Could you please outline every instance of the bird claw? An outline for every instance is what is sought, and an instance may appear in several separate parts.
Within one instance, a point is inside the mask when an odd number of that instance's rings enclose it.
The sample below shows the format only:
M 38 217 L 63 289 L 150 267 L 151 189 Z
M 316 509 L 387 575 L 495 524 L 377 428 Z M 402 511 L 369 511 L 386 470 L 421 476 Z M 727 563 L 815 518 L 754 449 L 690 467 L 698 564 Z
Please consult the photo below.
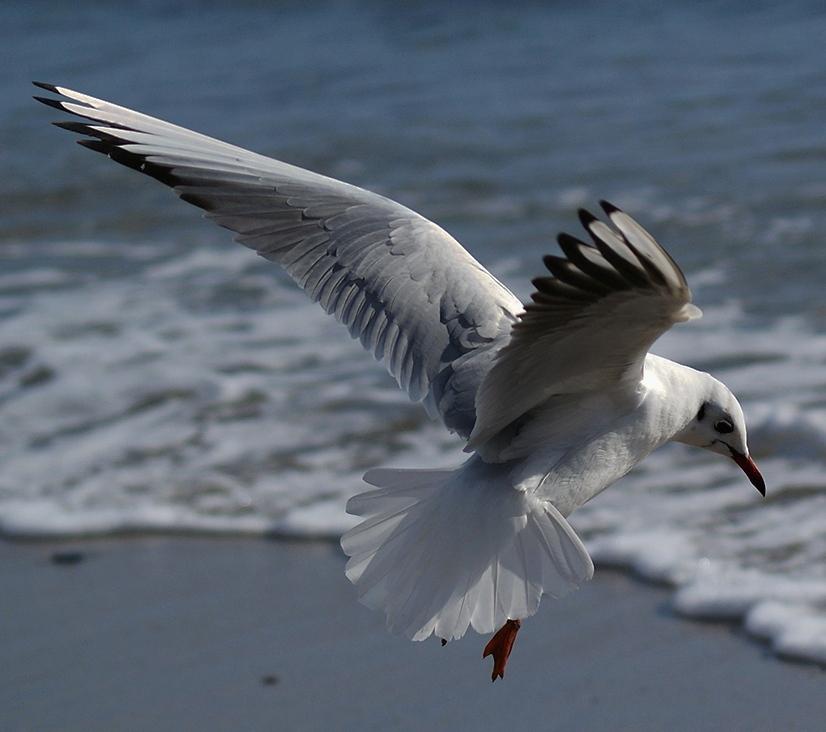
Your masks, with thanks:
M 494 635 L 487 644 L 483 652 L 483 659 L 489 655 L 493 655 L 494 663 L 491 679 L 494 683 L 497 677 L 503 678 L 506 665 L 511 652 L 518 632 L 521 626 L 521 621 L 517 619 L 513 620 L 509 619 Z

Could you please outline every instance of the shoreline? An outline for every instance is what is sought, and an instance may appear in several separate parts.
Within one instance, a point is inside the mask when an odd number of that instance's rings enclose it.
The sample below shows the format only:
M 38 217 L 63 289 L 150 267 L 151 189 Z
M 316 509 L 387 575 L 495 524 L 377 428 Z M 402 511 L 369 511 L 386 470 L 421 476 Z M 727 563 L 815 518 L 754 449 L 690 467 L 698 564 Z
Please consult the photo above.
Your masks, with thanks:
M 341 561 L 346 563 L 346 556 L 340 552 L 339 538 L 325 534 L 300 534 L 275 530 L 259 534 L 241 531 L 214 532 L 209 530 L 183 529 L 171 531 L 160 528 L 156 530 L 148 529 L 124 530 L 102 534 L 91 534 L 42 536 L 25 534 L 11 535 L 0 533 L 0 551 L 4 545 L 16 546 L 47 545 L 60 552 L 59 547 L 69 547 L 79 544 L 93 546 L 97 543 L 118 542 L 137 542 L 155 539 L 169 539 L 177 541 L 201 540 L 218 542 L 249 541 L 269 542 L 298 547 L 317 544 L 330 547 L 341 554 Z M 761 648 L 779 662 L 813 668 L 826 672 L 826 662 L 797 654 L 783 652 L 773 648 L 771 638 L 750 633 L 745 629 L 742 617 L 728 614 L 694 616 L 671 609 L 675 619 L 702 627 L 709 626 L 721 626 L 728 629 L 743 641 Z M 666 580 L 657 579 L 637 570 L 634 566 L 611 561 L 595 561 L 595 580 L 599 575 L 614 574 L 629 580 L 635 585 L 673 594 L 678 590 L 674 585 Z M 554 602 L 549 598 L 545 597 L 542 602 Z
M 344 556 L 333 542 L 230 537 L 151 536 L 60 540 L 0 540 L 0 576 L 6 589 L 0 621 L 4 660 L 0 688 L 0 727 L 7 729 L 309 729 L 332 728 L 395 729 L 450 729 L 471 724 L 487 728 L 497 724 L 559 729 L 813 729 L 826 715 L 825 675 L 820 665 L 783 660 L 731 622 L 686 619 L 670 610 L 670 589 L 632 579 L 627 572 L 599 566 L 593 581 L 560 602 L 545 600 L 538 614 L 524 623 L 504 680 L 490 685 L 490 659 L 480 660 L 486 638 L 472 633 L 442 649 L 437 640 L 416 644 L 386 633 L 381 616 L 361 606 L 343 575 Z

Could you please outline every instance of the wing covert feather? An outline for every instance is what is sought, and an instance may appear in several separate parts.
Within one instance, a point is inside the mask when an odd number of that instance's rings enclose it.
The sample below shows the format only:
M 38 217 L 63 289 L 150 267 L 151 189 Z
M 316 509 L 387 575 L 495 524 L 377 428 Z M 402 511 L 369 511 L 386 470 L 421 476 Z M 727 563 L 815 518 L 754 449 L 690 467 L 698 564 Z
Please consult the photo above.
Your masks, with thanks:
M 535 293 L 513 329 L 508 343 L 497 353 L 493 365 L 484 377 L 476 397 L 476 421 L 467 449 L 477 448 L 519 418 L 554 395 L 582 393 L 627 382 L 634 389 L 642 376 L 644 358 L 654 341 L 676 323 L 699 317 L 701 311 L 691 304 L 691 294 L 681 270 L 655 239 L 627 214 L 607 202 L 601 202 L 612 227 L 582 209 L 579 218 L 594 243 L 587 243 L 562 233 L 557 240 L 566 257 L 549 256 L 543 261 L 552 275 L 534 279 Z
M 58 122 L 58 126 L 86 136 L 79 143 L 169 185 L 184 200 L 205 210 L 208 218 L 236 233 L 236 240 L 283 267 L 292 279 L 381 361 L 413 400 L 424 400 L 429 412 L 440 415 L 447 426 L 467 437 L 474 423 L 473 390 L 458 405 L 450 383 L 455 363 L 472 352 L 505 341 L 523 305 L 442 228 L 404 206 L 366 190 L 284 163 L 69 89 L 38 83 L 40 87 L 61 95 L 62 99 L 36 97 L 39 101 L 80 117 L 83 121 Z

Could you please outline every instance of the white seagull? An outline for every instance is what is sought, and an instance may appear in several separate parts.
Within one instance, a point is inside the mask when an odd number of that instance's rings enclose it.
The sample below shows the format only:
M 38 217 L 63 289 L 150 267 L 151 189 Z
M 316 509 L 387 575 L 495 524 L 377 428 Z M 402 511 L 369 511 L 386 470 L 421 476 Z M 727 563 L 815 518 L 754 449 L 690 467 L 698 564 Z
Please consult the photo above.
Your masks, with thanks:
M 683 274 L 668 254 L 640 224 L 615 206 L 602 202 L 608 223 L 583 210 L 578 213 L 590 243 L 562 233 L 558 240 L 563 255 L 543 258 L 548 273 L 532 281 L 536 290 L 526 306 L 440 227 L 413 211 L 380 195 L 249 151 L 63 87 L 35 83 L 63 98 L 34 98 L 82 119 L 54 124 L 86 136 L 78 143 L 169 185 L 184 200 L 207 211 L 206 217 L 235 232 L 237 241 L 284 267 L 293 280 L 380 360 L 414 401 L 422 402 L 428 413 L 467 441 L 468 459 L 454 469 L 373 469 L 363 479 L 375 489 L 351 498 L 346 510 L 365 519 L 340 540 L 349 559 L 345 571 L 365 605 L 384 611 L 389 629 L 419 641 L 434 634 L 444 642 L 462 637 L 470 625 L 478 633 L 496 633 L 483 651 L 494 656 L 493 680 L 501 678 L 521 621 L 536 612 L 543 594 L 559 598 L 593 576 L 593 560 L 565 517 L 627 473 L 651 451 L 669 441 L 680 441 L 732 458 L 764 496 L 765 483 L 748 450 L 743 410 L 728 388 L 708 374 L 648 353 L 653 342 L 674 324 L 700 317 Z

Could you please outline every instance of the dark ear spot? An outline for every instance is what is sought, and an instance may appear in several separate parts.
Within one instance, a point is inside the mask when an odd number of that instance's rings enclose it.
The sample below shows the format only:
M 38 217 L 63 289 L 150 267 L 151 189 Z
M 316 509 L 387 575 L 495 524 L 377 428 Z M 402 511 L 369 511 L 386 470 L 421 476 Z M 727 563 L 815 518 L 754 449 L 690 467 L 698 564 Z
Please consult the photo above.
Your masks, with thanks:
M 705 407 L 706 407 L 705 403 L 703 403 L 700 408 L 696 417 L 697 421 L 702 421 L 705 415 Z

